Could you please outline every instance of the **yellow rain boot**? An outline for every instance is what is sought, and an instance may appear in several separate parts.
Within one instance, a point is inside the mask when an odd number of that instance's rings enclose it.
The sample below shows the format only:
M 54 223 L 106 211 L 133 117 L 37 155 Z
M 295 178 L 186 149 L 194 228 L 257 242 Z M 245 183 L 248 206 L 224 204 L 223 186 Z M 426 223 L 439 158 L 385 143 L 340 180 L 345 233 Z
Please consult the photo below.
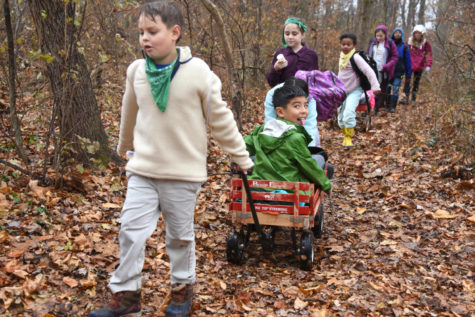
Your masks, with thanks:
M 354 128 L 346 128 L 346 135 L 345 135 L 347 140 L 345 146 L 349 147 L 353 147 L 352 141 L 352 137 L 354 133 Z
M 347 129 L 348 128 L 343 128 L 342 130 L 344 137 L 342 145 L 344 146 L 348 146 L 347 143 L 348 145 Z

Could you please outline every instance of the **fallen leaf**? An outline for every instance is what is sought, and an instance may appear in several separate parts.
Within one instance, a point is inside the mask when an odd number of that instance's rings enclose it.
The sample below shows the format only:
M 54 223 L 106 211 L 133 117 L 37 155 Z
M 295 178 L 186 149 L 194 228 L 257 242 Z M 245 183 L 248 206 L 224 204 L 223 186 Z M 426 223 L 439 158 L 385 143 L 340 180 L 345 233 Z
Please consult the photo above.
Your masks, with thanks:
M 474 221 L 475 223 L 475 215 L 467 218 L 468 221 L 473 223 Z
M 221 281 L 220 282 L 220 287 L 224 290 L 226 290 L 227 286 L 225 282 Z
M 102 207 L 109 209 L 110 208 L 120 208 L 121 206 L 117 204 L 113 203 L 104 203 L 103 202 Z
M 361 214 L 360 215 L 366 212 L 366 210 L 368 209 L 364 208 L 357 207 L 356 210 L 357 214 Z
M 301 300 L 297 297 L 294 303 L 294 309 L 299 310 L 303 309 L 308 306 L 308 302 L 304 301 Z
M 1 231 L 0 234 L 0 243 L 4 243 L 6 241 L 10 238 L 9 234 L 5 231 Z
M 78 282 L 74 279 L 66 276 L 66 277 L 63 278 L 63 282 L 70 287 L 73 288 L 77 286 L 78 286 Z
M 281 301 L 276 301 L 273 306 L 278 309 L 285 309 L 287 307 L 285 303 Z
M 29 274 L 29 273 L 23 270 L 17 270 L 13 271 L 13 273 L 14 275 L 23 279 L 25 279 Z
M 317 309 L 313 311 L 312 310 L 311 317 L 326 317 L 327 311 L 326 309 Z
M 448 212 L 446 210 L 440 209 L 433 214 L 433 217 L 436 219 L 451 219 L 456 218 L 456 215 L 452 215 Z
M 22 256 L 24 252 L 24 250 L 14 250 L 7 254 L 8 257 L 13 258 L 18 258 Z

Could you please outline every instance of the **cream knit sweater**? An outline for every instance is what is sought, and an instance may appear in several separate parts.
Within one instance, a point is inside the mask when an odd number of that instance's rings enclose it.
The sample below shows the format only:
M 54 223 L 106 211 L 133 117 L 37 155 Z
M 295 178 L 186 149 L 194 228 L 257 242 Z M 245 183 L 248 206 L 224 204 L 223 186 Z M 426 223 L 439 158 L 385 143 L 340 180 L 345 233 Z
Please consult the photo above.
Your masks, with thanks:
M 198 182 L 207 180 L 206 158 L 207 154 L 207 122 L 213 136 L 224 150 L 230 154 L 232 160 L 245 170 L 253 166 L 242 137 L 238 130 L 231 111 L 221 97 L 221 82 L 204 61 L 192 56 L 189 47 L 180 47 L 180 66 L 171 82 L 166 112 L 161 112 L 154 101 L 149 83 L 146 76 L 144 59 L 136 60 L 128 67 L 125 93 L 123 97 L 119 141 L 117 150 L 119 154 L 123 154 L 128 150 L 134 150 L 134 154 L 125 167 L 127 171 L 150 178 Z

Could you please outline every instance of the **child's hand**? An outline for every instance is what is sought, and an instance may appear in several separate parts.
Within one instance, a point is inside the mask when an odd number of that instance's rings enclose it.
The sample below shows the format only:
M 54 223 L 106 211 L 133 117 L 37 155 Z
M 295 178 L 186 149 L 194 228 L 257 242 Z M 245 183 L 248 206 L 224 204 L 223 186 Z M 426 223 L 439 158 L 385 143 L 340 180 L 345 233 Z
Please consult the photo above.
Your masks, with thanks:
M 234 163 L 232 163 L 231 166 L 231 170 L 233 174 L 236 173 L 242 172 L 247 175 L 247 170 L 242 169 L 240 166 Z
M 377 91 L 373 91 L 374 95 L 380 95 L 381 94 L 381 90 L 375 90 Z
M 277 71 L 282 69 L 288 66 L 288 61 L 282 56 L 283 57 L 278 56 L 276 63 L 274 65 L 274 69 Z

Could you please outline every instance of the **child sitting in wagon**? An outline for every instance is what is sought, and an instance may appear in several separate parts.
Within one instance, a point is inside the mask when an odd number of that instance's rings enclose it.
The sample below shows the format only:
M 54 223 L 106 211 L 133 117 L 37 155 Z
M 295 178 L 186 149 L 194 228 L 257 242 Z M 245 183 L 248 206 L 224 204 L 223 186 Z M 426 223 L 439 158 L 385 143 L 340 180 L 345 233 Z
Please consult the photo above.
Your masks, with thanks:
M 296 182 L 309 182 L 317 185 L 328 193 L 331 189 L 331 184 L 324 171 L 316 162 L 307 146 L 312 139 L 303 126 L 308 114 L 307 94 L 298 86 L 284 86 L 275 91 L 273 98 L 273 103 L 278 117 L 255 128 L 252 133 L 244 137 L 247 149 L 250 155 L 255 155 L 253 174 L 248 178 L 257 179 Z

